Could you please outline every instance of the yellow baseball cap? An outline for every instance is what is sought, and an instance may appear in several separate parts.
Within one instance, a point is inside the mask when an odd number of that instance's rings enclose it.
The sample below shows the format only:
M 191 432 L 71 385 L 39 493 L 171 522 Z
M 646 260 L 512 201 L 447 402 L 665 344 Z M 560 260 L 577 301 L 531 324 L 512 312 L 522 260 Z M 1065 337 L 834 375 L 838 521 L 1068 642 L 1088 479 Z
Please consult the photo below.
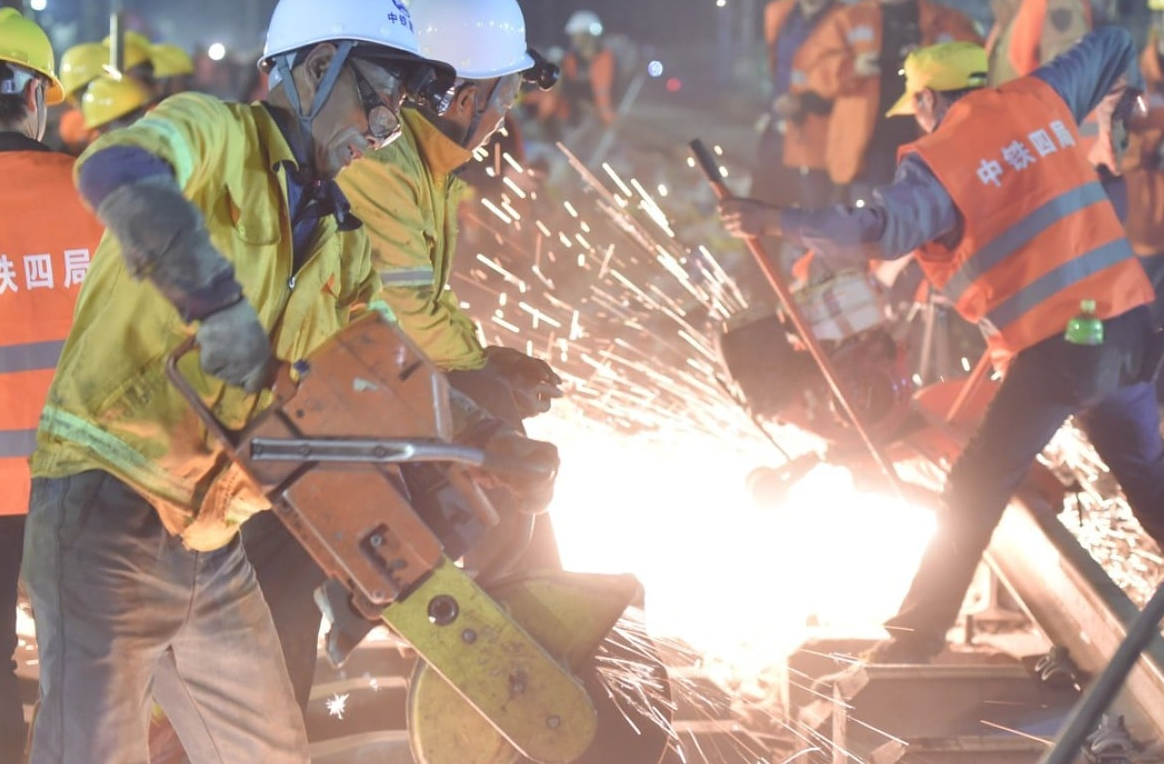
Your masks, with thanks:
M 906 80 L 905 92 L 899 100 L 886 112 L 886 116 L 915 114 L 914 95 L 927 88 L 939 91 L 951 91 L 983 86 L 987 83 L 988 61 L 986 51 L 982 46 L 969 42 L 958 41 L 937 44 L 917 49 L 910 53 L 905 60 L 902 71 Z

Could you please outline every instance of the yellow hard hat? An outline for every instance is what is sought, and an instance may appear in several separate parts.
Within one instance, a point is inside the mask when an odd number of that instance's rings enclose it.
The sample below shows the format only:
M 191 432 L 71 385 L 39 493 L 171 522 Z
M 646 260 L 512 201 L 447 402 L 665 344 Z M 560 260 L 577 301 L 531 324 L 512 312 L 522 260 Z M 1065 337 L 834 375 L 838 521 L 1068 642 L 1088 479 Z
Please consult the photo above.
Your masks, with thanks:
M 34 22 L 25 18 L 14 8 L 0 8 L 0 61 L 8 62 L 41 75 L 49 80 L 49 87 L 46 94 L 46 103 L 50 105 L 60 103 L 64 98 L 63 88 L 55 72 L 55 59 L 51 44 L 45 32 Z
M 962 41 L 938 44 L 916 49 L 905 58 L 902 71 L 906 79 L 905 92 L 897 102 L 886 112 L 886 116 L 915 114 L 914 95 L 927 88 L 937 91 L 951 91 L 984 86 L 987 82 L 988 60 L 985 49 L 978 44 Z
M 83 96 L 81 106 L 86 128 L 97 129 L 119 118 L 146 107 L 152 98 L 146 88 L 131 77 L 118 77 L 107 75 L 98 78 L 91 83 Z
M 190 75 L 194 73 L 194 63 L 189 54 L 179 46 L 166 43 L 158 43 L 150 46 L 150 54 L 156 80 L 183 75 Z
M 81 90 L 95 79 L 105 74 L 110 59 L 108 47 L 99 43 L 82 43 L 66 50 L 62 57 L 60 75 L 65 97 L 70 97 Z
M 151 44 L 148 38 L 141 33 L 130 30 L 123 33 L 122 38 L 122 54 L 123 58 L 122 67 L 124 72 L 146 64 L 151 64 L 150 48 Z M 111 37 L 106 37 L 102 42 L 107 51 L 107 58 L 109 58 L 108 49 L 111 43 Z
M 1155 11 L 1159 11 L 1164 10 L 1164 0 L 1147 0 L 1147 5 L 1150 10 Z

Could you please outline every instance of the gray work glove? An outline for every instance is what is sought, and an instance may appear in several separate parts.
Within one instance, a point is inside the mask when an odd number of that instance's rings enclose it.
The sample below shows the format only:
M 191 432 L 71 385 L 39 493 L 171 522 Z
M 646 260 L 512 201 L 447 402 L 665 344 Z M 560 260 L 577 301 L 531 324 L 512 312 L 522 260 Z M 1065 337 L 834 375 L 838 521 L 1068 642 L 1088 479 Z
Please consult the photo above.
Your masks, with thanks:
M 268 336 L 251 304 L 245 298 L 204 318 L 196 334 L 200 349 L 200 364 L 203 371 L 229 384 L 244 388 L 250 394 L 258 393 L 266 384 L 271 358 L 271 350 Z
M 490 415 L 467 396 L 450 388 L 450 401 L 454 430 L 454 442 L 479 448 L 485 452 L 485 461 L 477 482 L 484 488 L 506 488 L 516 494 L 524 512 L 537 514 L 545 510 L 551 498 L 559 464 L 558 452 L 554 444 L 529 438 L 507 423 Z
M 545 361 L 532 357 L 513 349 L 497 346 L 490 346 L 485 350 L 487 362 L 486 368 L 493 371 L 504 380 L 509 387 L 519 414 L 524 419 L 549 411 L 553 399 L 563 397 L 560 387 L 562 380 Z
M 518 497 L 522 512 L 529 514 L 540 514 L 546 510 L 553 496 L 553 490 L 560 462 L 557 448 L 551 443 L 530 438 L 512 429 L 502 429 L 483 445 L 486 456 L 485 466 L 502 487 L 508 488 Z

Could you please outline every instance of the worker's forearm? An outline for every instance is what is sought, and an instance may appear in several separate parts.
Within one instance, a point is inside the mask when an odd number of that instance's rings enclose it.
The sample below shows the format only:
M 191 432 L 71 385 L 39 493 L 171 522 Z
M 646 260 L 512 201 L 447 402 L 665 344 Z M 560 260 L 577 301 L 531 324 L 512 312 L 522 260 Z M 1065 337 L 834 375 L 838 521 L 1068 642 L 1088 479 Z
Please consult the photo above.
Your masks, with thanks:
M 864 207 L 834 206 L 818 210 L 786 209 L 780 215 L 780 226 L 784 236 L 813 249 L 834 269 L 855 265 L 870 259 L 893 259 L 907 254 L 927 242 L 955 234 L 958 224 L 957 213 L 951 198 L 928 168 L 917 157 L 909 156 L 901 162 L 893 183 L 878 190 Z
M 134 162 L 129 171 L 113 172 L 99 152 L 81 168 L 78 185 L 87 201 L 94 206 L 98 217 L 120 243 L 127 269 L 137 278 L 147 278 L 175 305 L 185 322 L 198 320 L 239 301 L 242 288 L 235 279 L 233 266 L 211 244 L 201 212 L 183 196 L 172 174 L 158 172 L 148 161 Z

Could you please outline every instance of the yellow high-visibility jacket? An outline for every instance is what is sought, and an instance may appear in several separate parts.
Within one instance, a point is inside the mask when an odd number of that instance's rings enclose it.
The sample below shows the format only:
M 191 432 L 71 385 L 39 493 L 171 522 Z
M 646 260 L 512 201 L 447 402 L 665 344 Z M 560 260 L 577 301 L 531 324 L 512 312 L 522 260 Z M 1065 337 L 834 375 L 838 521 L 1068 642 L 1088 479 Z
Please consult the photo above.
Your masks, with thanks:
M 468 188 L 453 172 L 471 159 L 471 152 L 457 145 L 414 109 L 402 109 L 402 135 L 395 142 L 344 169 L 338 181 L 371 241 L 372 258 L 383 280 L 386 298 L 405 333 L 443 370 L 479 369 L 485 365 L 485 354 L 473 322 L 460 307 L 454 292 L 447 288 L 458 234 L 457 209 Z
M 165 363 L 172 350 L 195 331 L 151 283 L 133 279 L 125 268 L 118 241 L 108 232 L 99 244 L 78 300 L 74 327 L 64 347 L 38 431 L 38 447 L 32 458 L 33 477 L 62 477 L 96 469 L 114 474 L 155 505 L 166 528 L 194 550 L 212 550 L 227 544 L 245 519 L 269 505 L 249 486 L 165 375 Z M 167 100 L 136 124 L 100 138 L 77 163 L 81 167 L 93 153 L 119 144 L 140 147 L 167 161 L 186 197 L 202 211 L 213 244 L 234 266 L 237 279 L 270 334 L 274 355 L 288 361 L 302 358 L 381 299 L 379 278 L 371 263 L 367 239 L 359 230 L 342 232 L 331 215 L 321 221 L 306 263 L 293 275 L 292 231 L 287 201 L 285 166 L 295 166 L 294 155 L 264 105 L 228 104 L 204 95 L 184 94 Z M 227 428 L 240 429 L 269 403 L 269 392 L 254 397 L 201 372 L 196 353 L 186 357 L 179 368 Z

